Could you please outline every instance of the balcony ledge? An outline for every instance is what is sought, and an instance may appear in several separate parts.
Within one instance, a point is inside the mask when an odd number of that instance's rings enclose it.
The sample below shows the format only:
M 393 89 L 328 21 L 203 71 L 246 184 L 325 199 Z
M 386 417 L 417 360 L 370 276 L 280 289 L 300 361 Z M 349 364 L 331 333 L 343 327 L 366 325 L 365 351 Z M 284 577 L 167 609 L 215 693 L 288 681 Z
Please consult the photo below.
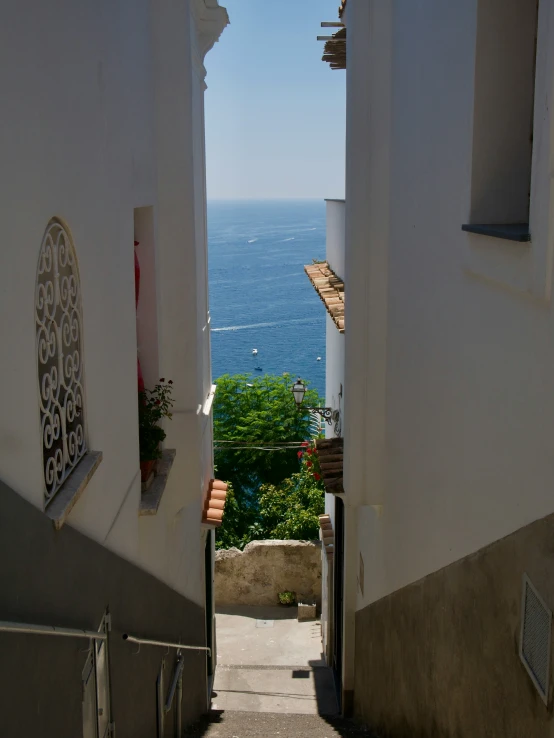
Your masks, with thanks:
M 165 449 L 162 453 L 162 457 L 158 464 L 158 471 L 147 492 L 142 494 L 139 509 L 139 516 L 154 516 L 157 514 L 161 501 L 162 496 L 165 490 L 167 482 L 176 454 L 176 449 Z

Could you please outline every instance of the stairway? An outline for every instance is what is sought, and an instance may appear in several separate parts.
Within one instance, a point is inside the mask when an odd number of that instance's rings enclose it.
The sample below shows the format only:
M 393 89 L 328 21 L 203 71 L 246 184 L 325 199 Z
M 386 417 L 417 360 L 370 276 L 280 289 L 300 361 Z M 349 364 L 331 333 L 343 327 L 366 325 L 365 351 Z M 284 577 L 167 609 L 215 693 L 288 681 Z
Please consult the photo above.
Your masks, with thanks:
M 370 731 L 347 720 L 337 717 L 322 717 L 318 715 L 253 712 L 212 710 L 201 722 L 185 731 L 184 735 L 190 738 L 331 738 L 342 736 L 353 738 L 376 738 Z

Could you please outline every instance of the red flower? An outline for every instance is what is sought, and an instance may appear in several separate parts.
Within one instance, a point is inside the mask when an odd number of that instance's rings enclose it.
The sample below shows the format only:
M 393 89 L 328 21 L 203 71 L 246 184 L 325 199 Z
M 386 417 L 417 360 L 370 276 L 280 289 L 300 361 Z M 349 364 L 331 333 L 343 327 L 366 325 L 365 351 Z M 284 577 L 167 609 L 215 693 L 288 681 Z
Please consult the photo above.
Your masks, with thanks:
M 312 467 L 312 463 L 311 461 L 307 461 L 306 463 L 308 467 Z
M 321 475 L 316 472 L 315 471 L 313 475 L 317 482 L 318 481 L 319 481 L 321 477 L 319 476 Z
M 155 403 L 158 407 L 161 403 L 161 402 L 158 398 L 155 402 Z
M 168 383 L 169 384 L 171 384 L 169 385 L 173 384 L 173 380 L 169 380 Z
M 309 449 L 308 447 L 307 452 L 310 456 L 313 452 L 314 451 L 310 448 Z
M 306 441 L 301 443 L 301 446 L 305 448 L 309 446 L 309 442 Z
M 298 451 L 297 456 L 299 457 L 297 458 L 302 458 L 303 454 L 303 452 L 302 451 Z
M 166 382 L 165 381 L 165 378 L 160 378 L 159 382 L 160 381 L 162 383 Z

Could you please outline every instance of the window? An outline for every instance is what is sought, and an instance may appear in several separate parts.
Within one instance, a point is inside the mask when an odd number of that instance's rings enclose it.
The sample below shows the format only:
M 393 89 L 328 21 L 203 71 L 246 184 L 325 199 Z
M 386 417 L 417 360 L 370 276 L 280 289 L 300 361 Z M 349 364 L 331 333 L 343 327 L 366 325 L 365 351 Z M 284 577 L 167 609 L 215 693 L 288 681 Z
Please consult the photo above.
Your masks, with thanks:
M 53 218 L 48 225 L 41 244 L 38 266 L 35 300 L 40 415 L 45 489 L 45 505 L 49 503 L 86 452 L 84 416 L 82 349 L 82 313 L 80 284 L 74 248 L 71 238 L 66 228 L 59 220 Z
M 529 218 L 533 137 L 533 115 L 535 91 L 535 66 L 537 43 L 538 0 L 478 0 L 475 72 L 470 224 L 462 226 L 464 230 L 516 241 L 530 241 Z

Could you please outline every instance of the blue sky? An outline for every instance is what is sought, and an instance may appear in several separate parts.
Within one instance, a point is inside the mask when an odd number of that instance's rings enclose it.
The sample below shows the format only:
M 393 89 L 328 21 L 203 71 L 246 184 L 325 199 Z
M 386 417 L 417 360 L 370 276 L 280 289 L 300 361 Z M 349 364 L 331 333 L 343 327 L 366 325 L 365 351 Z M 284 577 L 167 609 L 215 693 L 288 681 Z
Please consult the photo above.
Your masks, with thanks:
M 337 20 L 338 0 L 219 0 L 227 8 L 231 22 L 207 57 L 206 128 L 208 195 L 210 199 L 259 198 L 336 198 L 344 195 L 345 70 L 333 71 L 321 61 L 323 42 L 316 41 L 316 35 L 329 35 L 333 30 L 320 28 L 320 22 Z

